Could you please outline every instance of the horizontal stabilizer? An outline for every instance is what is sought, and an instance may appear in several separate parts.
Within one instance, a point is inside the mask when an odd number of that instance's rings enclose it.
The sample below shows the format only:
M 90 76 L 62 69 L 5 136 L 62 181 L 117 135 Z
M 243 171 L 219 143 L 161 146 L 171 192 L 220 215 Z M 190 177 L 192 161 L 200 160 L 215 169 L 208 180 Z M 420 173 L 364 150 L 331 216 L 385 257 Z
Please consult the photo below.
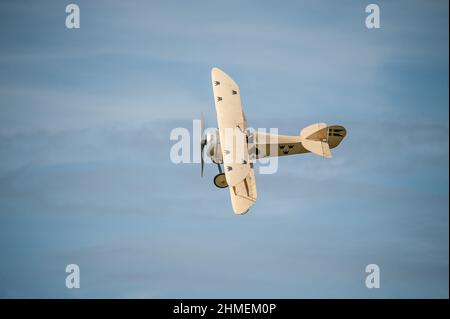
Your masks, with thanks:
M 313 153 L 323 157 L 330 158 L 332 157 L 330 149 L 327 138 L 328 136 L 328 126 L 324 123 L 317 123 L 309 126 L 303 129 L 300 134 L 302 144 L 304 148 Z
M 320 156 L 327 157 L 325 158 L 330 158 L 332 157 L 328 142 L 312 140 L 305 139 L 307 140 L 302 140 L 302 143 L 305 148 L 306 149 L 311 152 Z

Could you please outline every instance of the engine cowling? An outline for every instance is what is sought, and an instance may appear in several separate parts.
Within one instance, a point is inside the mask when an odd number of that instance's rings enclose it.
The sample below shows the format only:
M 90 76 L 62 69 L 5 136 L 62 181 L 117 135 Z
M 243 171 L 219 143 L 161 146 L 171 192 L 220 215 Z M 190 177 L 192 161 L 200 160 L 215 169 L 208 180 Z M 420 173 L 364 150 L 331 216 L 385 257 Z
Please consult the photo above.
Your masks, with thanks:
M 204 156 L 205 155 L 210 158 L 214 163 L 218 163 L 219 164 L 223 163 L 223 159 L 220 144 L 219 132 L 217 128 L 210 128 L 204 131 L 206 143 L 205 150 Z

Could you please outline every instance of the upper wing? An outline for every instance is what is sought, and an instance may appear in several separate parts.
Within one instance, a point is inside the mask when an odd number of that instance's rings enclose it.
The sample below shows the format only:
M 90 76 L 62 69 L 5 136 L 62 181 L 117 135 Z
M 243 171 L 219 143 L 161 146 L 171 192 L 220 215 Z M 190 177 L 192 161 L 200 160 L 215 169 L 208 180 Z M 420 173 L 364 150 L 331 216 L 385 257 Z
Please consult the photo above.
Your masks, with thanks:
M 225 73 L 217 68 L 212 68 L 212 81 L 220 140 L 221 147 L 224 160 L 225 172 L 228 185 L 233 186 L 242 181 L 248 174 L 251 169 L 248 156 L 248 151 L 246 148 L 246 137 L 243 131 L 245 128 L 245 121 L 242 110 L 241 105 L 239 88 L 235 82 Z
M 224 161 L 224 169 L 227 182 L 230 188 L 230 192 L 234 211 L 239 214 L 245 213 L 248 209 L 256 200 L 256 187 L 253 169 L 250 164 L 246 135 L 244 131 L 246 128 L 246 121 L 242 110 L 240 98 L 240 91 L 238 85 L 224 72 L 217 68 L 213 68 L 211 73 L 216 112 L 220 139 L 220 143 Z

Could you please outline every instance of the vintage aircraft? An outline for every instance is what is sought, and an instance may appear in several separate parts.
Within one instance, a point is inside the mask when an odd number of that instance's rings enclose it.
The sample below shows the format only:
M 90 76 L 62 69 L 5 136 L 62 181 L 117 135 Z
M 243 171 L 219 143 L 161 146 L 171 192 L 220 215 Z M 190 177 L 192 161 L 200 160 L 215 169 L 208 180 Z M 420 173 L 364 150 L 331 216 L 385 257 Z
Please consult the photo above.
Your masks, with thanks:
M 240 96 L 240 89 L 233 79 L 220 69 L 213 68 L 211 74 L 217 119 L 218 129 L 204 129 L 203 115 L 201 121 L 201 173 L 203 177 L 204 155 L 208 156 L 218 167 L 219 172 L 214 179 L 214 184 L 220 188 L 229 187 L 232 205 L 235 214 L 245 214 L 256 201 L 257 197 L 255 174 L 253 168 L 253 161 L 259 158 L 271 156 L 281 156 L 299 154 L 311 152 L 327 158 L 331 158 L 331 149 L 339 145 L 346 135 L 346 129 L 338 125 L 328 126 L 324 123 L 316 123 L 305 128 L 296 136 L 279 135 L 255 132 L 248 129 L 246 118 L 242 110 Z M 222 172 L 221 163 L 225 166 Z

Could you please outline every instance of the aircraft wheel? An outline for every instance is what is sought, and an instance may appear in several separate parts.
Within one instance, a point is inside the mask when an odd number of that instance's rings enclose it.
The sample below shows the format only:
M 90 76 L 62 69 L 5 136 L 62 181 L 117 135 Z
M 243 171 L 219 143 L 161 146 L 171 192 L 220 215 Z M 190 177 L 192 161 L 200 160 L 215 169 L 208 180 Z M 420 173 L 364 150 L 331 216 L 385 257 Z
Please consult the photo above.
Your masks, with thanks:
M 224 188 L 228 187 L 228 186 L 225 175 L 224 173 L 219 173 L 221 174 L 217 174 L 214 178 L 214 183 L 216 187 L 220 188 Z

